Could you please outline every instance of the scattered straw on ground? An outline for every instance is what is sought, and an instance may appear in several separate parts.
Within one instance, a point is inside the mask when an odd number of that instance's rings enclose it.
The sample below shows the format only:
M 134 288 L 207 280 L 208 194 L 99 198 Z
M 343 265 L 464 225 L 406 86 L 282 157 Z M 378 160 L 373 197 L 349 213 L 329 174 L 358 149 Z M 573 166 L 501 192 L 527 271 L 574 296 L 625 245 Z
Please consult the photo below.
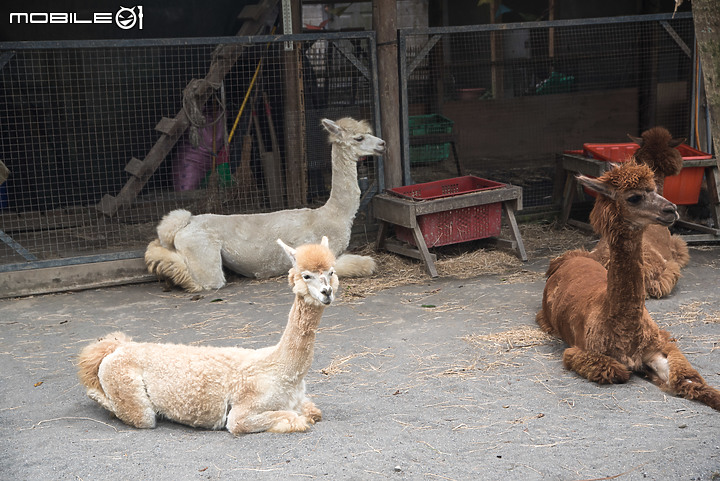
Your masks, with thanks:
M 464 279 L 485 275 L 507 274 L 503 281 L 508 283 L 533 281 L 542 278 L 542 273 L 532 272 L 523 268 L 524 264 L 519 260 L 514 252 L 493 247 L 482 241 L 476 241 L 430 249 L 437 256 L 436 267 L 440 277 Z M 404 285 L 424 283 L 431 279 L 424 265 L 421 261 L 382 251 L 378 252 L 374 250 L 374 244 L 367 244 L 353 251 L 357 254 L 373 256 L 379 268 L 371 278 L 343 279 L 344 298 L 362 298 L 381 290 Z M 550 224 L 525 224 L 520 226 L 521 233 L 529 258 L 546 257 L 554 257 L 570 249 L 589 246 L 593 238 L 573 228 L 554 229 Z M 502 236 L 506 238 L 510 235 L 503 232 Z
M 472 345 L 486 350 L 491 348 L 506 351 L 514 349 L 525 348 L 552 343 L 555 338 L 537 328 L 529 326 L 521 326 L 506 331 L 484 335 L 479 335 L 475 334 L 463 337 L 465 341 Z

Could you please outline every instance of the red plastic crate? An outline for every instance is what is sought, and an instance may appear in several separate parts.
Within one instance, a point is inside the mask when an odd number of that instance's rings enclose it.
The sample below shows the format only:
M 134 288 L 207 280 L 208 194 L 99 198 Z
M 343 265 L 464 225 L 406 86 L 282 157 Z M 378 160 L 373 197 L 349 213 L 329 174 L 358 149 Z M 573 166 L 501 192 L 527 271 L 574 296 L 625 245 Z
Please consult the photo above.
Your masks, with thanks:
M 500 235 L 501 223 L 501 202 L 493 203 L 450 210 L 419 216 L 417 221 L 427 247 L 439 246 L 496 236 Z M 392 194 L 417 201 L 426 201 L 498 188 L 506 185 L 504 184 L 472 176 L 464 176 L 455 178 L 401 187 L 389 190 Z M 396 226 L 396 234 L 398 239 L 415 245 L 414 238 L 410 229 Z
M 505 184 L 473 176 L 463 176 L 454 178 L 394 188 L 389 190 L 390 193 L 406 198 L 419 201 L 428 200 L 481 191 L 493 189 L 505 186 Z
M 640 145 L 632 143 L 587 143 L 583 144 L 583 152 L 585 156 L 600 160 L 615 162 L 626 162 L 638 149 Z M 700 151 L 685 144 L 680 144 L 677 148 L 684 160 L 711 159 L 711 155 Z
M 704 171 L 703 167 L 683 168 L 679 175 L 666 177 L 663 192 L 663 196 L 677 205 L 695 205 L 698 201 Z M 588 157 L 600 160 L 615 162 L 625 162 L 631 157 L 639 147 L 636 143 L 611 143 L 601 144 L 585 143 L 583 147 L 583 154 Z M 700 151 L 682 143 L 677 148 L 684 160 L 711 159 L 711 155 Z M 587 194 L 595 195 L 586 189 Z

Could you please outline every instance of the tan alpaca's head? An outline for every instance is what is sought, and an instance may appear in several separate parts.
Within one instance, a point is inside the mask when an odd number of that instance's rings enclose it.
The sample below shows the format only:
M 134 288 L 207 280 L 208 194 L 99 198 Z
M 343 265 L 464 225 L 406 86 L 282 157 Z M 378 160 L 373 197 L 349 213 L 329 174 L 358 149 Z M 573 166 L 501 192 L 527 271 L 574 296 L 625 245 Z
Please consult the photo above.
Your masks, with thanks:
M 276 241 L 283 249 L 294 265 L 289 271 L 288 280 L 295 294 L 302 297 L 306 303 L 328 306 L 334 299 L 339 283 L 334 267 L 335 258 L 329 248 L 328 238 L 324 236 L 320 244 L 308 244 L 295 248 L 288 246 L 280 238 Z
M 679 218 L 676 206 L 672 203 L 657 193 L 652 170 L 646 165 L 629 161 L 613 168 L 596 179 L 578 175 L 578 181 L 585 186 L 599 194 L 596 200 L 595 205 L 590 215 L 590 221 L 594 229 L 600 234 L 612 238 L 620 234 L 624 230 L 633 231 L 640 230 L 651 224 L 670 226 Z
M 385 151 L 385 141 L 372 135 L 372 130 L 369 123 L 363 120 L 359 121 L 348 117 L 334 121 L 327 119 L 322 119 L 322 124 L 329 134 L 329 142 L 336 144 L 340 144 L 351 151 L 353 160 L 357 161 L 359 157 L 374 155 L 382 155 Z

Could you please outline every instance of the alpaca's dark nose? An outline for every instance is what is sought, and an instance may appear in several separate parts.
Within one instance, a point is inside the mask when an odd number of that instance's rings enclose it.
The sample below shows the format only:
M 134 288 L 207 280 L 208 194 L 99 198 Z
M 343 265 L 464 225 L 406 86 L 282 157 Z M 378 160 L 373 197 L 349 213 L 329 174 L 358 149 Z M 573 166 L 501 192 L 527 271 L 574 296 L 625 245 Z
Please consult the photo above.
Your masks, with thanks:
M 668 205 L 662 209 L 662 212 L 666 214 L 672 214 L 676 212 L 677 210 L 676 204 L 670 203 Z
M 333 291 L 332 287 L 328 286 L 321 288 L 321 293 L 326 296 L 331 296 Z

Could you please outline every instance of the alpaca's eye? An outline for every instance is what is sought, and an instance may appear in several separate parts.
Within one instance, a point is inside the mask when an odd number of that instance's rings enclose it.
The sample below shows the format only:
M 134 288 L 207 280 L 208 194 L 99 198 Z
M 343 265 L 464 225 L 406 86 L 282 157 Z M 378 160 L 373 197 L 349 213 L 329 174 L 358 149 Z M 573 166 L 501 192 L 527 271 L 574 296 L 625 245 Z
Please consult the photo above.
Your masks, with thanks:
M 306 280 L 310 280 L 312 276 L 308 274 L 305 274 L 301 277 Z
M 358 136 L 353 139 L 358 142 L 362 142 L 365 138 L 364 136 Z
M 627 199 L 627 202 L 631 204 L 635 204 L 639 203 L 642 199 L 643 198 L 642 195 L 636 194 L 634 195 L 633 195 Z

